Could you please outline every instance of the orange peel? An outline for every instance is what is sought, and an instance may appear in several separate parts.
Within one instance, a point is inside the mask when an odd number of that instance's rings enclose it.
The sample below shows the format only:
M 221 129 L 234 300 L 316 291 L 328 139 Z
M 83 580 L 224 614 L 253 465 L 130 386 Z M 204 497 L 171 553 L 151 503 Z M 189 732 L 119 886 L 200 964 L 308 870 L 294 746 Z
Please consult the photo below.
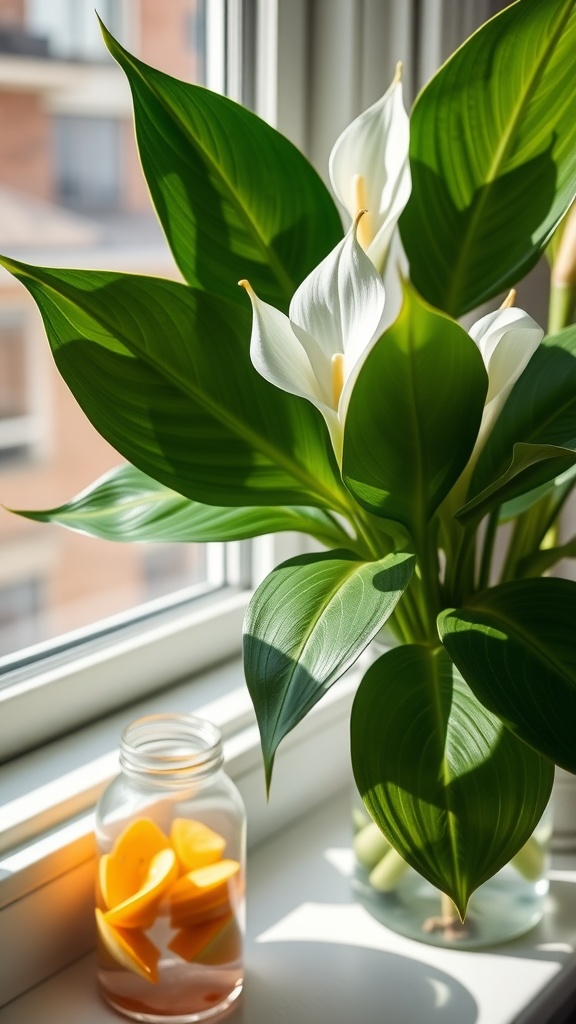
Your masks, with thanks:
M 117 839 L 110 854 L 104 854 L 100 859 L 98 875 L 100 890 L 105 904 L 108 909 L 118 906 L 142 888 L 149 869 L 152 858 L 158 853 L 169 846 L 169 839 L 151 819 L 141 818 L 130 823 Z
M 158 964 L 160 957 L 160 952 L 145 934 L 140 931 L 118 928 L 111 924 L 100 909 L 95 910 L 99 942 L 107 954 L 121 967 L 137 974 L 148 981 L 155 984 L 158 980 Z
M 152 924 L 157 914 L 159 904 L 164 895 L 177 877 L 178 872 L 175 852 L 170 847 L 166 847 L 155 854 L 150 860 L 148 870 L 140 888 L 126 899 L 108 910 L 105 916 L 108 923 L 117 927 L 126 928 L 146 928 Z
M 243 959 L 243 938 L 241 929 L 235 915 L 231 915 L 227 923 L 199 952 L 196 958 L 196 962 L 206 965 L 222 965 L 235 963 Z
M 204 949 L 220 934 L 224 931 L 233 919 L 233 914 L 229 912 L 191 927 L 183 927 L 175 933 L 168 945 L 169 949 L 188 962 L 193 962 Z
M 196 924 L 222 913 L 229 908 L 233 898 L 237 896 L 239 889 L 240 864 L 237 860 L 225 859 L 210 865 L 189 872 L 178 880 L 172 887 L 169 894 L 170 910 L 173 924 L 178 925 Z
M 219 860 L 223 855 L 226 845 L 226 839 L 203 823 L 192 819 L 177 818 L 173 820 L 170 832 L 170 841 L 182 868 L 186 872 L 209 865 Z

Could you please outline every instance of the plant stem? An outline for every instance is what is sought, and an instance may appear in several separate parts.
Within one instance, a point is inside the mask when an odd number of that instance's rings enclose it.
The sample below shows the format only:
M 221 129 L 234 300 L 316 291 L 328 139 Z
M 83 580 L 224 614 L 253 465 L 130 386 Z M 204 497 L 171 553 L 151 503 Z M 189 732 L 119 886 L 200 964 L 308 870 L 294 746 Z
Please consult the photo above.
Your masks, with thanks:
M 420 594 L 419 607 L 424 629 L 425 636 L 429 642 L 438 643 L 438 638 L 436 620 L 441 608 L 438 557 L 436 531 L 436 524 L 427 524 L 421 523 L 414 537 L 420 575 Z
M 486 526 L 478 578 L 478 589 L 484 589 L 489 585 L 491 562 L 498 526 L 500 509 L 498 507 L 489 514 Z
M 451 556 L 447 560 L 444 592 L 445 596 L 445 603 L 459 605 L 474 589 L 475 563 L 475 547 L 476 531 L 475 527 L 463 527 L 459 525 L 459 533 L 457 543 L 453 548 Z
M 576 287 L 570 283 L 552 283 L 550 291 L 550 295 L 548 319 L 548 334 L 555 334 L 562 329 L 572 323 L 573 316 L 576 303 Z
M 377 536 L 371 524 L 359 506 L 354 506 L 350 505 L 348 509 L 348 517 L 356 532 L 358 539 L 364 542 L 366 552 L 369 558 L 377 560 L 383 557 L 390 549 L 390 544 L 382 543 L 383 539 Z

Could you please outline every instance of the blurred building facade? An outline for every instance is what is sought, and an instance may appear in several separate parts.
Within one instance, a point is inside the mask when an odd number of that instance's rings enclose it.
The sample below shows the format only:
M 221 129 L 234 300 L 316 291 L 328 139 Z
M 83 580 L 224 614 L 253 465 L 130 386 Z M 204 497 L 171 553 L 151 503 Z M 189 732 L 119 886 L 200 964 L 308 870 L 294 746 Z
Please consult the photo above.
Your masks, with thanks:
M 85 0 L 0 0 L 0 252 L 26 262 L 57 266 L 80 266 L 168 276 L 178 276 L 153 214 L 134 139 L 130 93 L 123 75 L 105 50 L 93 6 L 115 36 L 145 61 L 184 80 L 202 82 L 204 57 L 204 0 Z M 204 551 L 194 546 L 161 549 L 101 542 L 14 516 L 0 509 L 0 656 L 81 627 L 171 589 L 204 579 L 206 571 Z M 121 460 L 88 423 L 54 368 L 39 315 L 23 287 L 0 270 L 0 505 L 11 508 L 46 508 L 63 503 Z

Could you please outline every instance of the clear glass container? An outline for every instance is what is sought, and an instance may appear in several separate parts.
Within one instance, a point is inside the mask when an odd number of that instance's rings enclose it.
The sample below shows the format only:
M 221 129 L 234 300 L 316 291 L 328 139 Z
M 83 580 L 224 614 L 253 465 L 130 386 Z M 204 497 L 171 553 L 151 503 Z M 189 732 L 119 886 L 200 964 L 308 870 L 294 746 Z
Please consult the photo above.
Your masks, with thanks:
M 471 896 L 465 923 L 461 923 L 450 900 L 404 861 L 390 845 L 370 817 L 359 795 L 355 793 L 353 799 L 353 849 L 355 854 L 352 887 L 357 897 L 371 915 L 395 932 L 426 943 L 452 948 L 472 949 L 501 944 L 526 933 L 538 923 L 543 915 L 548 888 L 549 849 L 552 830 L 552 811 L 549 805 L 530 839 L 509 864 L 480 886 Z
M 125 728 L 120 741 L 120 773 L 101 796 L 96 813 L 96 837 L 99 854 L 96 891 L 96 912 L 99 985 L 105 1000 L 125 1016 L 142 1021 L 181 1024 L 217 1019 L 240 994 L 243 982 L 243 946 L 245 917 L 245 810 L 238 790 L 224 772 L 220 730 L 208 722 L 191 716 L 172 714 L 143 717 Z

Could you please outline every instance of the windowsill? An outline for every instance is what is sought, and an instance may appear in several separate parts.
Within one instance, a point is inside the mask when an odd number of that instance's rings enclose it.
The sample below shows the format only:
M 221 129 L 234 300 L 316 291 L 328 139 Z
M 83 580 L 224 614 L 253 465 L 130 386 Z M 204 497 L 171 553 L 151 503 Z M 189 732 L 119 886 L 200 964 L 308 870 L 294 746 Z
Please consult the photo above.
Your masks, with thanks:
M 245 994 L 228 1020 L 249 1024 L 341 1024 L 356 1019 L 370 1024 L 381 1020 L 451 1024 L 546 1024 L 563 1005 L 576 985 L 576 857 L 557 857 L 545 919 L 526 936 L 498 948 L 469 953 L 430 946 L 399 937 L 371 918 L 353 898 L 347 878 L 333 866 L 346 861 L 350 838 L 348 789 L 315 808 L 251 851 L 248 868 L 248 923 Z M 22 1020 L 53 1024 L 107 1024 L 120 1019 L 98 999 L 93 954 L 89 954 L 0 1010 L 0 1024 L 18 1024 Z

